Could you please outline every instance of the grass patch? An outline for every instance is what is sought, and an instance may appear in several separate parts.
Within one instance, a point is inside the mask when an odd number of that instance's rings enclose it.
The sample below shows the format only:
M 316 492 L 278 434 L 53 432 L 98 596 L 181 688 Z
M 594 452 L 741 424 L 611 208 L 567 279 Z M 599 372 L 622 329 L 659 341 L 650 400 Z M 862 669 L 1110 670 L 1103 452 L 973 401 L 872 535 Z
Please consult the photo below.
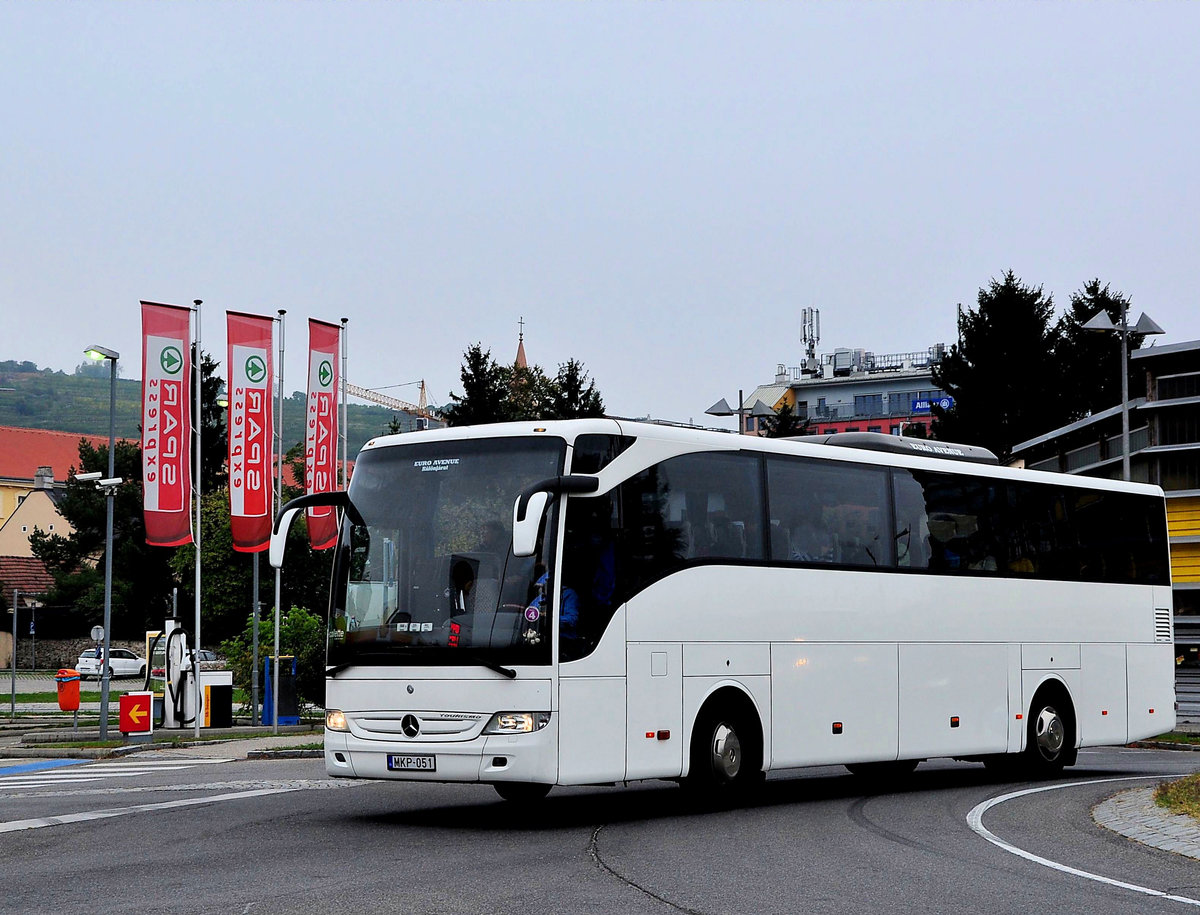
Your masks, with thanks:
M 216 734 L 202 733 L 198 740 L 194 736 L 190 728 L 183 733 L 159 729 L 154 732 L 153 743 L 157 745 L 167 745 L 173 747 L 181 747 L 200 742 L 237 740 L 276 736 L 269 730 L 246 733 L 232 733 L 224 732 Z M 114 748 L 132 745 L 123 740 L 111 740 L 107 741 L 86 741 L 40 744 L 36 746 L 59 749 Z M 323 742 L 290 747 L 286 749 L 323 749 Z
M 323 742 L 312 742 L 314 743 L 299 744 L 290 746 L 276 747 L 270 748 L 274 750 L 289 751 L 324 751 L 324 746 Z
M 1156 790 L 1154 795 L 1156 803 L 1160 806 L 1168 809 L 1175 813 L 1188 815 L 1195 819 L 1200 820 L 1200 773 L 1159 786 Z
M 1200 745 L 1200 735 L 1177 732 L 1170 732 L 1150 739 L 1159 742 L 1172 743 L 1190 745 Z
M 17 704 L 28 703 L 58 703 L 58 697 L 57 692 L 36 692 L 32 693 L 17 693 Z M 81 691 L 80 702 L 101 702 L 101 693 L 98 691 Z M 110 702 L 115 702 L 122 693 L 115 690 L 110 689 Z

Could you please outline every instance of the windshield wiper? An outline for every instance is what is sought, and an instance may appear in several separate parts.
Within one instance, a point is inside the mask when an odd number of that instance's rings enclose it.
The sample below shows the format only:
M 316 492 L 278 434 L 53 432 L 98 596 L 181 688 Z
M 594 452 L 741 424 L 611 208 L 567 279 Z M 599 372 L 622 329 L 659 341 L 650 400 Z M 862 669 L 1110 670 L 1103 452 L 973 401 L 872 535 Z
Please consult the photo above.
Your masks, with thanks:
M 334 677 L 339 673 L 351 667 L 370 663 L 365 659 L 374 658 L 386 659 L 393 664 L 397 664 L 396 655 L 392 652 L 359 652 L 354 660 L 333 665 L 327 666 L 325 672 L 326 677 Z M 517 671 L 479 656 L 471 654 L 458 654 L 457 657 L 467 664 L 473 664 L 487 668 L 511 679 L 516 679 Z

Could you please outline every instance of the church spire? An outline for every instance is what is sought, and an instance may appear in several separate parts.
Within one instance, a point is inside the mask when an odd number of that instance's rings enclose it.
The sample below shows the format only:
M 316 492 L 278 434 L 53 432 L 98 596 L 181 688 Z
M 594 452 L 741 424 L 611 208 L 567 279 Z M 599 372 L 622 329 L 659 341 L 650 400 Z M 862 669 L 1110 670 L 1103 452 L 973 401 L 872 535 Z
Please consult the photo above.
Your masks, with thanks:
M 515 363 L 518 368 L 528 369 L 528 364 L 523 343 L 523 331 L 524 321 L 522 315 L 519 320 L 519 340 Z

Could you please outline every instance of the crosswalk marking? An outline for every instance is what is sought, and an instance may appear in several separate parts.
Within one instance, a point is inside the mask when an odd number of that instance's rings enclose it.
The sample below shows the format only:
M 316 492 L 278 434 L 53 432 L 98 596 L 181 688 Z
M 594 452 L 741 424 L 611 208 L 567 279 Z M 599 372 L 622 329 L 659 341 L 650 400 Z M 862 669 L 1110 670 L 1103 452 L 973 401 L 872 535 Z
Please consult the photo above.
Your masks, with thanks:
M 4 822 L 0 820 L 0 834 L 104 819 L 138 813 L 159 812 L 226 801 L 237 800 L 307 790 L 332 790 L 359 787 L 366 783 L 355 780 L 330 779 L 302 779 L 294 780 L 248 782 L 242 781 L 202 784 L 191 784 L 172 786 L 177 791 L 214 791 L 219 793 L 198 797 L 81 812 L 60 813 L 54 816 L 38 817 Z M 124 795 L 128 792 L 138 792 L 162 789 L 156 787 L 104 788 L 97 792 L 55 792 L 55 796 L 89 793 L 113 793 Z
M 135 776 L 188 769 L 193 767 L 231 762 L 233 758 L 206 758 L 182 759 L 173 758 L 158 760 L 99 762 L 77 766 L 67 766 L 46 770 L 24 771 L 19 774 L 6 775 L 0 769 L 0 794 L 15 790 L 26 790 L 55 787 L 74 784 L 87 784 L 113 778 L 127 778 Z
M 55 817 L 38 818 L 0 823 L 0 833 L 12 832 L 121 816 L 141 812 L 159 811 L 224 801 L 256 797 L 296 790 L 295 788 L 267 788 L 187 799 L 86 812 L 65 814 Z

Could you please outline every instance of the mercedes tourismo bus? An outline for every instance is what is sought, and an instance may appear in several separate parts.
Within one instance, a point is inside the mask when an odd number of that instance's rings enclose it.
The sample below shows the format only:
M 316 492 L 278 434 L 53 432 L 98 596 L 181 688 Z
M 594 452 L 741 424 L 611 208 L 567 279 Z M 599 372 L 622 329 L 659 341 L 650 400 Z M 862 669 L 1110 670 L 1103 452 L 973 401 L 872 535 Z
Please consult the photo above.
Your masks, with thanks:
M 1158 487 L 1006 468 L 981 449 L 867 433 L 777 440 L 612 420 L 578 420 L 455 428 L 377 438 L 359 453 L 349 492 L 303 497 L 281 511 L 271 558 L 278 565 L 288 520 L 312 500 L 342 506 L 328 629 L 325 755 L 328 773 L 344 777 L 490 783 L 507 799 L 540 797 L 552 787 L 669 778 L 720 792 L 754 784 L 770 769 L 839 764 L 864 772 L 907 771 L 929 757 L 1023 763 L 1034 773 L 1055 774 L 1086 746 L 1117 745 L 1169 731 L 1175 724 L 1172 609 L 1164 495 Z

